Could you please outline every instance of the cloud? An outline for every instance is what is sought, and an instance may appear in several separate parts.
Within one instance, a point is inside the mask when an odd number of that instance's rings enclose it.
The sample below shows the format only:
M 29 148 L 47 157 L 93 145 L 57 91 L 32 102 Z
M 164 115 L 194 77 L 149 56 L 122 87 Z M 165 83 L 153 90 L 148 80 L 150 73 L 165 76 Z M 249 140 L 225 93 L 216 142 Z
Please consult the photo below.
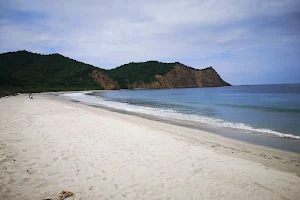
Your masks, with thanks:
M 69 57 L 104 68 L 111 68 L 132 61 L 158 60 L 171 62 L 178 61 L 197 68 L 202 68 L 213 65 L 226 81 L 241 85 L 243 81 L 252 82 L 245 74 L 259 75 L 257 71 L 263 69 L 265 79 L 260 79 L 254 83 L 267 82 L 278 82 L 297 81 L 293 74 L 287 76 L 282 80 L 271 80 L 268 76 L 268 70 L 275 73 L 288 67 L 299 71 L 299 51 L 300 45 L 299 26 L 300 7 L 297 0 L 287 0 L 243 1 L 231 0 L 227 1 L 205 0 L 192 0 L 140 1 L 136 0 L 128 1 L 98 1 L 94 0 L 86 1 L 64 1 L 16 0 L 0 2 L 0 52 L 24 49 L 45 54 L 57 52 Z M 245 78 L 235 78 L 236 73 Z M 278 68 L 274 71 L 274 65 Z

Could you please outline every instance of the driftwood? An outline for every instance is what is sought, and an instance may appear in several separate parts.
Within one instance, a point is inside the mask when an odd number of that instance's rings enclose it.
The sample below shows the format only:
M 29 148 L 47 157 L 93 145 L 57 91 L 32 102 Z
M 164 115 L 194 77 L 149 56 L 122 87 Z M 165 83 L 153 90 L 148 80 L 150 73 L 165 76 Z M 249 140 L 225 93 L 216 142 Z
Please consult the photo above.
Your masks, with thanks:
M 58 197 L 53 199 L 52 198 L 50 199 L 42 199 L 45 200 L 63 200 L 74 195 L 74 193 L 70 191 L 66 191 L 64 190 L 62 191 L 61 191 Z

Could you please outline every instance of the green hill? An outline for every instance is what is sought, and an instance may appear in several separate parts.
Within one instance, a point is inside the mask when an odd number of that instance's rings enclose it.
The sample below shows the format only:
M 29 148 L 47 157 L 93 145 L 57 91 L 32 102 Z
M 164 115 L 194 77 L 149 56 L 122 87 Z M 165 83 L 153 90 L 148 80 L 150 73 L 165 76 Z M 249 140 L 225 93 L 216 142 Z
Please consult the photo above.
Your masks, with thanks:
M 196 69 L 189 67 L 177 62 L 173 63 L 164 63 L 156 61 L 151 61 L 125 64 L 110 70 L 101 69 L 63 56 L 59 54 L 42 55 L 25 51 L 19 51 L 0 54 L 0 96 L 2 96 L 16 93 L 33 92 L 58 91 L 80 90 L 113 89 L 124 89 L 147 88 L 151 89 L 170 88 L 199 87 L 207 87 L 228 86 L 231 85 L 222 80 L 215 70 L 211 67 L 201 70 Z
M 139 83 L 142 82 L 146 83 L 150 83 L 156 80 L 155 75 L 164 75 L 175 67 L 175 63 L 163 63 L 156 61 L 147 61 L 149 62 L 131 63 L 122 65 L 116 68 L 109 70 L 106 71 L 106 74 L 117 82 L 122 89 L 127 89 L 129 84 Z
M 38 92 L 49 91 L 72 90 L 104 89 L 91 77 L 91 72 L 94 70 L 102 70 L 93 66 L 76 61 L 58 54 L 43 55 L 24 51 L 20 51 L 16 52 L 12 52 L 0 54 L 0 87 L 2 92 L 10 90 L 14 92 Z

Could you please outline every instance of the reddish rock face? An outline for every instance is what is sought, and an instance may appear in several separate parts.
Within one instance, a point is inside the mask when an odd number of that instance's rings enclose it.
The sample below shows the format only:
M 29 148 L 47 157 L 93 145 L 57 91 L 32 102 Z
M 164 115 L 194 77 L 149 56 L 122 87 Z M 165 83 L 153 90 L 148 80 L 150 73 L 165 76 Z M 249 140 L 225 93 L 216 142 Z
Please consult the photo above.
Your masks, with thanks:
M 212 87 L 227 86 L 231 85 L 224 81 L 212 67 L 200 70 L 191 68 L 186 66 L 182 64 L 175 64 L 174 68 L 164 75 L 154 75 L 157 80 L 151 83 L 147 83 L 141 82 L 132 84 L 128 84 L 128 88 L 131 89 L 141 88 L 146 89 L 152 89 L 173 88 L 182 88 L 205 87 Z M 120 88 L 117 82 L 112 79 L 102 71 L 96 71 L 96 70 L 92 72 L 92 77 L 106 90 L 119 90 Z
M 204 87 L 210 87 L 227 86 L 231 86 L 227 82 L 223 81 L 216 71 L 212 67 L 201 70 L 197 70 L 186 66 L 181 64 L 176 64 L 174 68 L 166 74 L 164 76 L 158 75 L 155 76 L 157 80 L 151 83 L 144 83 L 142 82 L 137 84 L 137 83 L 129 85 L 129 88 L 147 88 L 151 89 L 170 88 L 181 88 Z
M 112 79 L 107 75 L 100 71 L 94 70 L 92 73 L 92 77 L 106 90 L 119 90 L 120 88 L 117 82 Z

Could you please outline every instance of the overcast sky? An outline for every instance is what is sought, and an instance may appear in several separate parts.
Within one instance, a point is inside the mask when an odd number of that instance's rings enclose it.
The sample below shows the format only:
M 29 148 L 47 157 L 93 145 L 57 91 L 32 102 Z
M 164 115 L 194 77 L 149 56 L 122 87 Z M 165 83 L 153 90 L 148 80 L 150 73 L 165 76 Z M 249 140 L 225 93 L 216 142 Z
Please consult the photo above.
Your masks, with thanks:
M 130 0 L 126 1 L 102 0 L 56 0 L 2 0 L 0 4 L 0 53 L 19 50 L 26 50 L 43 54 L 56 53 L 103 68 L 109 69 L 130 62 L 154 60 L 166 62 L 173 62 L 177 61 L 192 67 L 201 69 L 212 65 L 224 80 L 232 84 L 293 83 L 300 83 L 300 0 L 294 0 L 199 0 Z

